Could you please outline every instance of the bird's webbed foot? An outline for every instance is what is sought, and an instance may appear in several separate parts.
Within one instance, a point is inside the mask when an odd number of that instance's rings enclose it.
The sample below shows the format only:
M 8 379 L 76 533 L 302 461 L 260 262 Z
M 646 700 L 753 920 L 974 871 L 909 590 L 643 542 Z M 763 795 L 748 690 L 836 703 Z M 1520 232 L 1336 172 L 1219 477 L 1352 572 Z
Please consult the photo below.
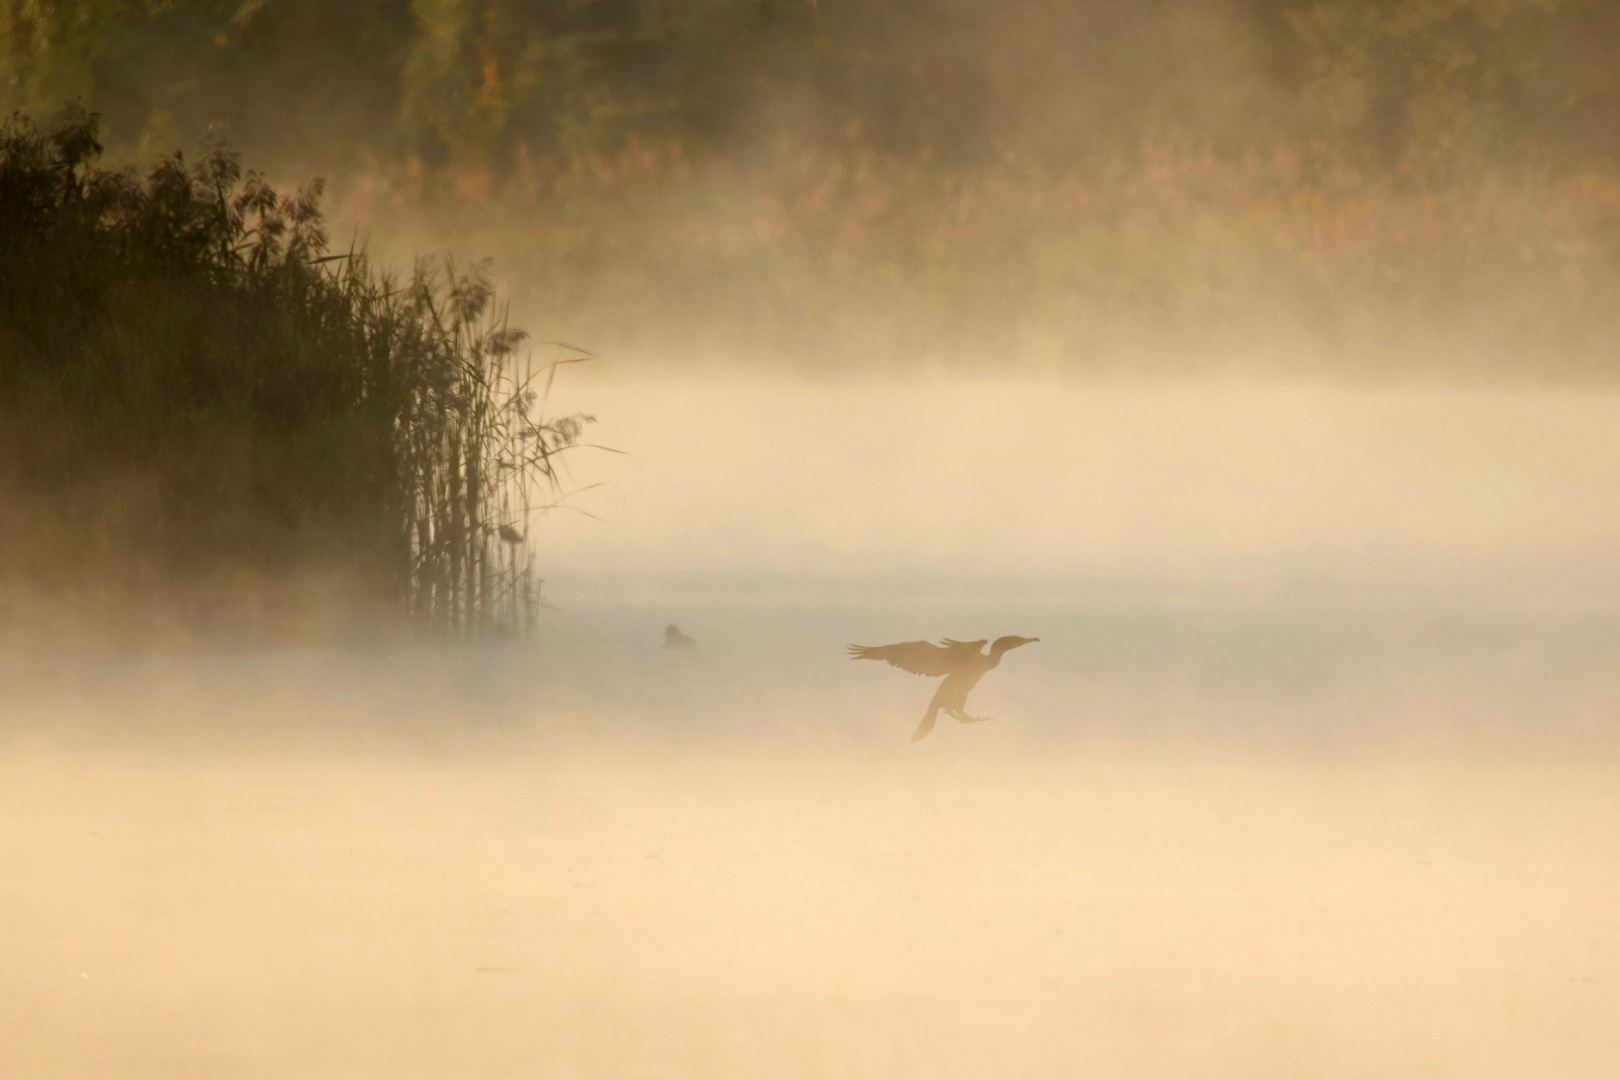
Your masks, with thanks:
M 990 716 L 975 716 L 958 711 L 952 711 L 951 715 L 963 724 L 989 721 L 995 719 Z

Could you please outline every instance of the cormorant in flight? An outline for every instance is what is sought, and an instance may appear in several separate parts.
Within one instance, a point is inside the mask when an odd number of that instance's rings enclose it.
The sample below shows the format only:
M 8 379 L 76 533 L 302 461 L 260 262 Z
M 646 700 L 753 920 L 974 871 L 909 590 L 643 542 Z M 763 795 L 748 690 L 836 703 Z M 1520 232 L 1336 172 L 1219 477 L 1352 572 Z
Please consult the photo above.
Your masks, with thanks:
M 943 710 L 963 723 L 984 721 L 992 718 L 972 716 L 964 712 L 967 695 L 988 671 L 998 666 L 1006 651 L 1041 639 L 1016 636 L 1005 636 L 995 640 L 987 654 L 982 651 L 988 640 L 962 642 L 946 638 L 937 646 L 924 640 L 876 647 L 848 646 L 851 658 L 881 660 L 908 672 L 933 677 L 945 677 L 935 694 L 924 717 L 912 737 L 912 741 L 920 740 L 932 731 L 938 713 Z

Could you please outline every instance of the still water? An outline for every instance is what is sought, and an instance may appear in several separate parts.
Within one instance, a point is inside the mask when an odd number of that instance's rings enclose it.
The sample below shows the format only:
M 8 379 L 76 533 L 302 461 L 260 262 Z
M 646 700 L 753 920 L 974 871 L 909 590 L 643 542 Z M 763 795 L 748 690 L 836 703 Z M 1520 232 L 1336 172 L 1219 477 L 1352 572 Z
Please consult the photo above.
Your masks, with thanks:
M 540 639 L 474 649 L 411 645 L 14 653 L 0 670 L 0 1076 L 259 1077 L 1609 1077 L 1620 1071 L 1612 1024 L 1620 996 L 1620 608 L 1610 584 L 1620 426 L 1607 398 L 1569 396 L 926 387 L 664 387 L 582 387 L 630 455 L 604 462 L 592 518 L 551 516 L 543 526 L 553 602 Z M 1038 635 L 986 676 L 969 703 L 995 720 L 907 740 L 934 687 L 929 680 L 843 655 L 847 643 Z M 671 621 L 698 647 L 661 647 Z

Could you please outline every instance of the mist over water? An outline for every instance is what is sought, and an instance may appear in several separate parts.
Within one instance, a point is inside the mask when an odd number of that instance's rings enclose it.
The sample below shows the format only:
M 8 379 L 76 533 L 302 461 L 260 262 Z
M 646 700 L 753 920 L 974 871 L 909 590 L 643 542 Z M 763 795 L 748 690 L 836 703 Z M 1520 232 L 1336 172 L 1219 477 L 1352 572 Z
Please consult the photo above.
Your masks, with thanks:
M 347 1078 L 1408 1078 L 1605 1080 L 1619 1074 L 1620 938 L 1620 397 L 1613 389 L 1620 223 L 1619 6 L 1594 0 L 1189 0 L 544 2 L 1 2 L 0 159 L 0 581 L 0 1080 Z M 971 691 L 969 713 L 909 742 L 938 682 L 846 654 L 846 645 L 1031 636 Z
M 1269 387 L 925 383 L 612 382 L 574 388 L 605 415 L 601 441 L 629 452 L 588 466 L 605 484 L 540 526 L 553 606 L 539 640 L 450 649 L 430 643 L 14 652 L 7 663 L 0 800 L 1 923 L 0 1025 L 13 1067 L 40 1076 L 1071 1076 L 1607 1076 L 1618 1063 L 1605 1033 L 1620 970 L 1615 940 L 1619 606 L 1602 557 L 1614 538 L 1614 403 L 1608 397 Z M 842 653 L 846 643 L 1037 635 L 983 679 L 969 706 L 996 719 L 907 741 L 935 683 Z M 697 647 L 663 648 L 672 621 Z
M 538 640 L 448 647 L 429 641 L 265 648 L 224 641 L 171 648 L 18 651 L 7 681 L 16 692 L 115 709 L 122 696 L 179 692 L 220 699 L 268 744 L 345 726 L 339 712 L 360 711 L 387 732 L 391 716 L 465 715 L 469 731 L 586 736 L 573 717 L 616 712 L 625 738 L 772 741 L 818 734 L 880 746 L 896 731 L 877 717 L 920 712 L 932 682 L 843 658 L 844 644 L 1025 634 L 1043 641 L 1011 654 L 976 693 L 1012 702 L 1003 725 L 1038 741 L 1147 737 L 1138 720 L 1148 712 L 1248 711 L 1208 737 L 1234 740 L 1290 711 L 1295 719 L 1271 732 L 1301 749 L 1343 721 L 1342 736 L 1385 750 L 1402 741 L 1379 711 L 1411 709 L 1411 735 L 1446 728 L 1452 750 L 1516 728 L 1550 738 L 1584 715 L 1591 737 L 1602 735 L 1620 593 L 1608 556 L 1620 532 L 1619 399 L 1601 395 L 1211 384 L 713 381 L 645 382 L 595 379 L 559 391 L 559 409 L 594 400 L 606 415 L 596 438 L 624 453 L 571 460 L 592 481 L 534 523 L 550 606 Z M 192 710 L 182 700 L 150 729 L 158 740 Z M 697 642 L 690 652 L 661 647 L 671 622 Z M 960 738 L 994 739 L 983 727 Z

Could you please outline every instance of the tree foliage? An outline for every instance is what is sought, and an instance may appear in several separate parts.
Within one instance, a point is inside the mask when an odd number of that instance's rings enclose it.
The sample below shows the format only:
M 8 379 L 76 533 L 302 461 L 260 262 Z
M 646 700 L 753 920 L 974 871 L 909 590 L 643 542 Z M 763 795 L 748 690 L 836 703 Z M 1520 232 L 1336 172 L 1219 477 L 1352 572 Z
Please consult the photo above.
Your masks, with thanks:
M 1012 5 L 973 0 L 348 0 L 0 0 L 0 98 L 47 108 L 74 93 L 105 114 L 110 157 L 130 161 L 216 134 L 299 175 L 328 174 L 348 217 L 397 235 L 498 254 L 526 315 L 606 345 L 654 338 L 695 351 L 790 347 L 820 356 L 963 350 L 1106 337 L 1112 324 L 1203 328 L 1293 324 L 1302 338 L 1345 336 L 1356 326 L 1511 321 L 1522 353 L 1592 334 L 1620 295 L 1620 231 L 1614 203 L 1620 169 L 1620 75 L 1608 52 L 1620 35 L 1620 5 L 1603 0 L 1030 0 Z
M 378 152 L 416 155 L 430 167 L 452 161 L 605 152 L 633 136 L 682 137 L 695 153 L 788 121 L 812 143 L 857 125 L 870 146 L 936 155 L 988 154 L 991 139 L 1027 139 L 1024 151 L 1064 156 L 1096 149 L 1098 137 L 1136 141 L 1147 128 L 1196 127 L 1226 142 L 1318 136 L 1357 141 L 1392 166 L 1412 146 L 1458 143 L 1502 153 L 1616 150 L 1620 83 L 1604 50 L 1620 26 L 1620 14 L 1601 0 L 1155 0 L 1081 5 L 1053 2 L 998 7 L 973 0 L 917 0 L 881 5 L 807 0 L 542 0 L 0 0 L 0 105 L 40 112 L 74 97 L 108 113 L 116 140 L 187 140 L 219 124 L 256 149 L 363 144 Z

